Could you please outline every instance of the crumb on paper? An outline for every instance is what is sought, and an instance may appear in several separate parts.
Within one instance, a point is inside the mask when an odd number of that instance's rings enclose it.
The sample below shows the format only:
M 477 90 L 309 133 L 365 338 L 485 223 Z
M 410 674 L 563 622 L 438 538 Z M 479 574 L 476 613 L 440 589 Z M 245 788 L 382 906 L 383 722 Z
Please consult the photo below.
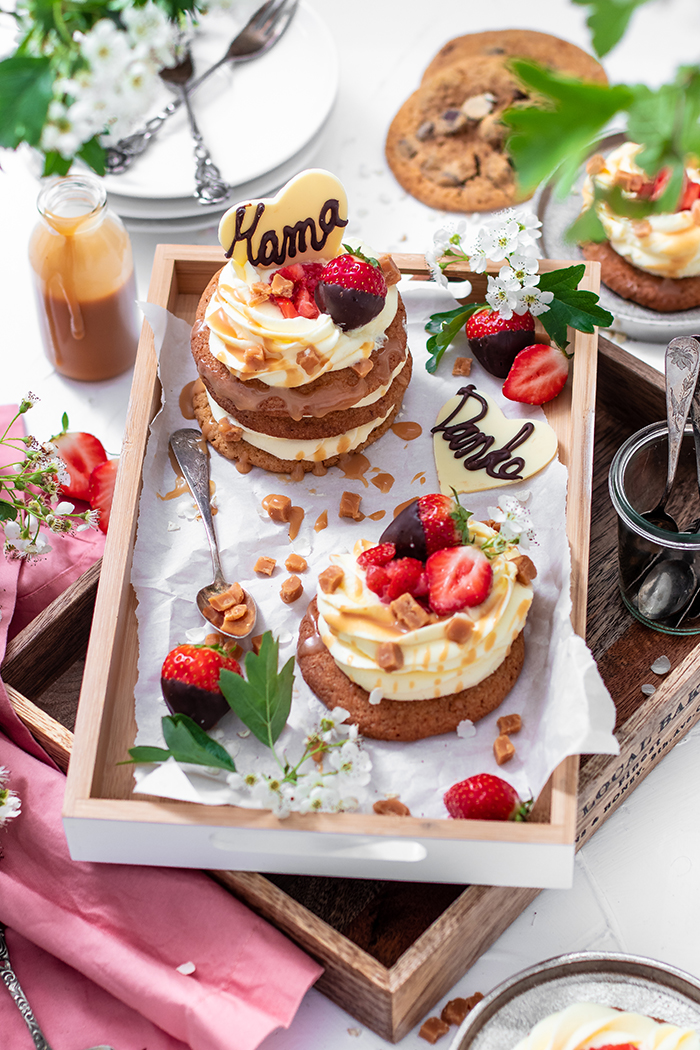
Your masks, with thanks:
M 463 719 L 458 725 L 456 730 L 457 736 L 461 739 L 467 739 L 475 737 L 477 732 L 476 727 L 472 721 L 468 719 Z
M 347 1029 L 348 1034 L 355 1037 L 358 1037 L 362 1035 L 362 1029 L 353 1027 Z
M 180 526 L 175 523 L 171 521 L 172 522 L 168 522 L 167 531 L 170 532 L 178 531 L 180 530 Z
M 663 675 L 669 672 L 671 668 L 671 663 L 669 657 L 665 656 L 658 657 L 651 666 L 652 672 L 658 675 Z
M 176 967 L 176 970 L 180 973 L 184 975 L 189 975 L 195 972 L 196 967 L 193 961 L 188 961 Z

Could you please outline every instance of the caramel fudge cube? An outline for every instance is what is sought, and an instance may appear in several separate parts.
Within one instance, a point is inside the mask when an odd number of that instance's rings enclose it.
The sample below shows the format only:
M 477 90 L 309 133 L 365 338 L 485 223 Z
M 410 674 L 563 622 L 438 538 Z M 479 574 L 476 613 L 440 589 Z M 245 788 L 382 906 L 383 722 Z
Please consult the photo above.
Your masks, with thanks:
M 472 363 L 472 358 L 468 357 L 456 357 L 453 367 L 452 375 L 462 377 L 470 375 Z
M 390 603 L 390 609 L 397 621 L 405 626 L 410 630 L 414 630 L 423 626 L 430 621 L 431 617 L 429 613 L 409 594 L 405 593 Z
M 446 626 L 445 635 L 448 640 L 460 644 L 464 643 L 470 636 L 473 629 L 473 625 L 471 620 L 465 616 L 455 615 Z
M 440 1018 L 436 1017 L 429 1017 L 423 1024 L 419 1031 L 419 1036 L 434 1045 L 443 1036 L 449 1032 L 450 1026 Z
M 254 567 L 254 571 L 268 576 L 271 576 L 276 566 L 276 560 L 268 556 L 262 556 L 257 559 Z
M 508 735 L 519 732 L 522 727 L 522 720 L 520 714 L 514 713 L 508 715 L 502 716 L 497 719 L 497 726 L 500 734 L 504 734 Z
M 351 518 L 357 521 L 363 520 L 364 516 L 360 511 L 361 495 L 346 491 L 342 493 L 339 508 L 339 518 Z
M 296 601 L 300 597 L 303 592 L 303 585 L 298 576 L 292 575 L 282 583 L 280 591 L 280 596 L 285 604 L 290 604 Z
M 285 568 L 291 573 L 296 573 L 305 571 L 308 566 L 306 560 L 301 556 L 292 552 L 287 558 L 285 562 Z
M 245 598 L 242 587 L 237 582 L 232 584 L 228 589 L 220 594 L 211 596 L 208 603 L 216 610 L 223 612 L 244 602 Z
M 493 751 L 496 762 L 500 766 L 511 760 L 515 754 L 515 747 L 509 737 L 505 734 L 501 734 L 495 739 L 493 747 Z
M 331 565 L 319 574 L 319 584 L 323 592 L 330 594 L 335 592 L 344 578 L 344 573 L 343 569 L 335 565 Z
M 527 555 L 519 555 L 512 559 L 513 563 L 516 567 L 517 572 L 516 577 L 516 581 L 524 585 L 529 585 L 532 580 L 536 577 L 537 573 L 535 565 Z
M 379 667 L 388 672 L 392 672 L 400 669 L 403 665 L 403 654 L 400 646 L 392 642 L 386 642 L 380 644 L 377 649 L 376 656 L 376 661 Z
M 290 522 L 292 511 L 292 501 L 288 496 L 277 494 L 272 494 L 263 500 L 263 505 L 269 516 L 274 521 L 286 523 Z

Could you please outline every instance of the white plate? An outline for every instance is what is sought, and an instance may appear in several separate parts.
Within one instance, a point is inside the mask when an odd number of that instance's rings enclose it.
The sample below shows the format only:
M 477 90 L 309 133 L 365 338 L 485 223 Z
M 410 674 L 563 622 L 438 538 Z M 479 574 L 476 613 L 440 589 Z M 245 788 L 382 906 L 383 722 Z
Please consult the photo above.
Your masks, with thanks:
M 654 311 L 622 298 L 601 284 L 600 295 L 600 305 L 612 313 L 615 319 L 614 327 L 637 340 L 666 343 L 678 335 L 692 335 L 700 330 L 700 307 L 682 311 L 665 313 Z M 560 201 L 548 187 L 542 192 L 538 207 L 538 214 L 542 224 L 541 246 L 544 257 L 550 259 L 584 259 L 580 249 L 565 238 L 565 233 L 580 213 L 582 205 L 580 189 L 584 176 L 583 171 L 574 188 L 574 192 Z M 614 140 L 605 140 L 599 147 L 600 153 L 618 143 L 619 138 L 615 135 Z
M 230 206 L 247 199 L 268 196 L 304 168 L 311 166 L 321 147 L 327 121 L 318 133 L 298 152 L 282 165 L 249 182 L 232 187 L 229 199 L 223 204 L 202 206 L 192 197 L 157 200 L 124 196 L 110 190 L 108 194 L 110 205 L 125 221 L 134 220 L 160 225 L 167 222 L 174 229 L 174 223 L 188 222 L 190 229 L 201 228 L 215 223 Z
M 665 1020 L 676 1025 L 700 1028 L 700 983 L 689 974 L 656 961 L 636 956 L 613 953 L 580 952 L 550 959 L 517 974 L 496 988 L 471 1011 L 454 1038 L 449 1050 L 511 1050 L 541 1019 L 576 1002 L 588 1001 Z
M 335 44 L 326 26 L 312 9 L 301 3 L 289 27 L 279 42 L 259 59 L 221 68 L 192 97 L 193 109 L 203 137 L 224 179 L 235 188 L 250 182 L 283 165 L 303 148 L 322 128 L 333 106 L 338 86 L 338 62 Z M 187 117 L 183 106 L 163 127 L 154 144 L 122 175 L 109 175 L 104 179 L 108 191 L 119 196 L 154 201 L 188 198 L 193 201 L 195 160 Z M 192 46 L 196 72 L 201 72 L 217 61 L 248 16 L 239 11 L 235 22 L 230 15 L 212 14 L 203 19 Z M 164 84 L 158 100 L 145 118 L 154 115 L 172 100 L 172 94 Z M 200 206 L 194 201 L 189 214 Z

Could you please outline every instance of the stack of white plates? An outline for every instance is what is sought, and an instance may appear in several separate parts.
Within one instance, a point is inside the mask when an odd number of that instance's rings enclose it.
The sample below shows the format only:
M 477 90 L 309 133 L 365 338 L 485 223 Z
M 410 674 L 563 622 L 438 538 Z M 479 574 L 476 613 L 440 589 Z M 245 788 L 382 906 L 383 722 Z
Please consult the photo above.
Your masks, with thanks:
M 190 231 L 213 225 L 228 207 L 245 200 L 271 194 L 303 168 L 313 165 L 335 101 L 338 82 L 338 61 L 336 47 L 325 25 L 313 10 L 301 3 L 282 40 L 258 59 L 220 68 L 191 97 L 198 126 L 214 162 L 232 191 L 224 204 L 202 206 L 193 195 L 195 166 L 194 147 L 184 106 L 169 119 L 146 151 L 123 174 L 105 176 L 110 204 L 131 230 L 147 232 Z M 203 19 L 191 47 L 197 76 L 220 58 L 248 16 L 237 10 L 235 23 L 231 15 L 212 14 Z M 147 118 L 160 111 L 173 97 L 165 85 Z

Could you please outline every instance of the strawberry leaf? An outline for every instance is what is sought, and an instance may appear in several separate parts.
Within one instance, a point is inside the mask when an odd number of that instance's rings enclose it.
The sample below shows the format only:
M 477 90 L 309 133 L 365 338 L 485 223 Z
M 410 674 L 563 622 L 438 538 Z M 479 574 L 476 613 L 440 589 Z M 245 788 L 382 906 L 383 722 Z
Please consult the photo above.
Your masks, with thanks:
M 278 643 L 269 631 L 263 635 L 259 653 L 249 652 L 245 658 L 246 681 L 239 675 L 227 670 L 221 670 L 219 680 L 222 693 L 233 710 L 243 722 L 265 746 L 272 748 L 285 726 L 291 706 L 291 699 L 294 671 L 294 657 L 290 658 L 278 674 Z
M 592 35 L 592 44 L 597 55 L 602 58 L 616 45 L 625 33 L 630 19 L 636 8 L 647 2 L 647 0 L 573 0 L 573 2 L 591 9 L 587 22 Z
M 139 746 L 129 749 L 130 761 L 135 763 L 163 762 L 172 756 L 179 762 L 226 769 L 231 772 L 236 772 L 234 761 L 226 750 L 209 736 L 201 727 L 188 716 L 180 713 L 163 717 L 162 722 L 163 733 L 168 747 L 165 749 L 153 746 Z
M 469 519 L 473 516 L 471 511 L 469 511 L 461 505 L 456 489 L 452 486 L 452 492 L 455 505 L 453 509 L 449 514 L 454 523 L 456 528 L 460 532 L 462 539 L 464 546 L 470 542 L 469 531 Z
M 458 307 L 451 311 L 433 314 L 425 325 L 425 331 L 432 333 L 426 344 L 426 348 L 430 356 L 425 365 L 426 369 L 430 374 L 434 374 L 445 351 L 471 315 L 487 304 L 481 303 Z

